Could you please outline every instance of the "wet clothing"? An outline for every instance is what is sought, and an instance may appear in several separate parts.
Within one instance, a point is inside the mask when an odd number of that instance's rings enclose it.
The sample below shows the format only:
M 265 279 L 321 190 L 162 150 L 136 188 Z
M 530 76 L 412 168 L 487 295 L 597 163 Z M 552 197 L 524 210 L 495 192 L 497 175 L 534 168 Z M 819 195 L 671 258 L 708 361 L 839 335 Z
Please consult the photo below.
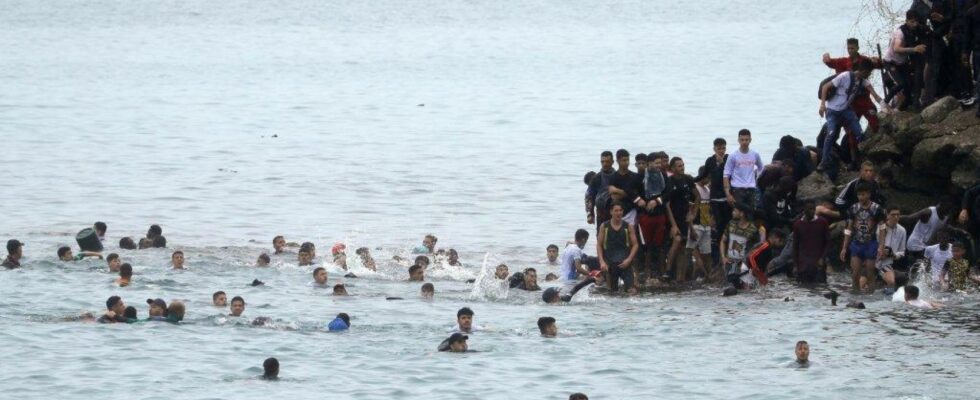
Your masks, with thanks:
M 781 249 L 775 248 L 766 240 L 756 246 L 748 253 L 748 257 L 746 261 L 752 273 L 758 280 L 761 285 L 766 285 L 768 282 L 768 265 L 778 254 Z
M 929 260 L 932 282 L 934 285 L 938 286 L 942 278 L 943 268 L 948 260 L 952 258 L 952 246 L 948 245 L 944 251 L 939 244 L 935 245 L 929 246 L 925 249 L 924 256 Z
M 583 257 L 582 249 L 575 244 L 571 244 L 566 246 L 564 253 L 561 256 L 561 265 L 559 269 L 559 279 L 566 282 L 578 280 L 578 273 L 575 267 L 576 261 L 581 261 Z
M 747 250 L 759 241 L 759 231 L 757 226 L 751 222 L 743 221 L 743 225 L 736 222 L 729 225 L 726 231 L 727 240 L 726 255 L 730 262 L 736 260 L 740 262 L 746 258 L 747 254 Z
M 609 182 L 609 186 L 614 186 L 626 192 L 626 195 L 619 200 L 622 203 L 624 211 L 624 216 L 635 208 L 634 200 L 639 196 L 635 186 L 637 174 L 628 170 L 626 174 L 622 174 L 617 170 L 610 179 Z
M 901 259 L 905 256 L 906 248 L 906 231 L 902 225 L 898 224 L 893 228 L 889 227 L 884 223 L 879 225 L 878 231 L 884 230 L 885 234 L 880 244 L 884 247 L 891 249 L 891 254 L 884 257 L 876 263 L 876 267 L 880 269 L 891 269 L 896 260 Z
M 856 203 L 848 209 L 848 217 L 851 221 L 850 228 L 852 232 L 851 243 L 857 242 L 862 244 L 876 241 L 878 225 L 885 220 L 885 215 L 883 209 L 876 203 L 872 201 L 864 208 L 860 203 Z
M 8 269 L 12 269 L 21 267 L 21 266 L 18 260 L 13 259 L 12 257 L 8 255 L 5 259 L 1 265 L 6 268 Z
M 618 265 L 628 258 L 631 250 L 630 226 L 624 222 L 618 230 L 613 228 L 611 222 L 607 222 L 602 225 L 602 231 L 604 235 L 601 245 L 603 250 L 603 260 L 608 267 L 608 278 L 611 290 L 616 291 L 619 286 L 619 279 L 623 279 L 626 289 L 633 287 L 633 272 L 628 268 L 623 268 Z
M 934 206 L 929 207 L 930 214 L 927 222 L 924 223 L 920 220 L 917 221 L 908 239 L 907 248 L 910 251 L 923 251 L 926 247 L 926 245 L 938 229 L 945 225 L 948 217 L 941 220 L 938 215 L 937 208 Z
M 949 259 L 946 263 L 943 269 L 947 275 L 950 287 L 956 290 L 964 290 L 968 287 L 970 267 L 966 259 L 954 260 L 956 259 Z
M 814 283 L 826 281 L 825 272 L 821 266 L 821 262 L 830 245 L 830 235 L 829 224 L 825 219 L 815 216 L 810 220 L 804 216 L 794 222 L 793 229 L 793 239 L 792 243 L 795 274 L 801 283 Z
M 775 190 L 768 190 L 763 197 L 763 209 L 766 215 L 767 229 L 771 230 L 777 228 L 789 228 L 794 218 L 798 213 L 796 209 L 796 196 L 794 192 L 785 193 Z
M 669 206 L 680 231 L 681 235 L 686 235 L 688 228 L 686 217 L 694 199 L 693 189 L 695 185 L 694 178 L 686 174 L 680 175 L 675 175 L 670 177 L 674 189 L 668 203 Z

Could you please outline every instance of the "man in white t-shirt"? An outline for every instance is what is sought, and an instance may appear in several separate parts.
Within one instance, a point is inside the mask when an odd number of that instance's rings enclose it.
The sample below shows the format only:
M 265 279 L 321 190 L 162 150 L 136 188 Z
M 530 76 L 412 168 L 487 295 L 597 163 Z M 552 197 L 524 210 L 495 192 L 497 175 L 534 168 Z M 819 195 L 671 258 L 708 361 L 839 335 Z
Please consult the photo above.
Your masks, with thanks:
M 925 258 L 929 260 L 931 282 L 934 287 L 939 287 L 941 282 L 942 272 L 943 267 L 952 256 L 952 247 L 949 235 L 944 232 L 940 232 L 939 236 L 939 243 L 926 247 L 924 254 Z
M 578 229 L 575 234 L 575 243 L 567 245 L 561 257 L 561 265 L 559 271 L 559 278 L 564 285 L 573 285 L 577 282 L 580 275 L 588 275 L 588 268 L 581 262 L 584 255 L 582 251 L 589 239 L 589 232 L 583 229 Z
M 833 144 L 838 140 L 840 126 L 847 127 L 861 142 L 863 135 L 858 118 L 850 106 L 853 100 L 858 97 L 862 90 L 866 90 L 876 102 L 881 103 L 882 101 L 868 80 L 874 66 L 867 60 L 860 60 L 853 65 L 853 71 L 839 74 L 821 87 L 819 115 L 826 118 L 826 136 L 823 144 L 821 161 L 817 169 L 822 172 L 829 168 L 830 155 Z

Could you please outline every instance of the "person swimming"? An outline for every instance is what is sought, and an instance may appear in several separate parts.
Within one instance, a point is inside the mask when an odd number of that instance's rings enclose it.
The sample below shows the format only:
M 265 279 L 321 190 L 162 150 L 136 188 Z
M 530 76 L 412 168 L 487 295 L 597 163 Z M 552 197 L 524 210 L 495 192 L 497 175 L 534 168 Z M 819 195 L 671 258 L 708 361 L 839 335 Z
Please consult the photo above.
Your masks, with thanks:
M 126 322 L 125 317 L 125 312 L 126 306 L 120 296 L 113 296 L 109 297 L 105 302 L 107 311 L 99 318 L 97 320 L 98 323 L 109 323 Z
M 182 301 L 176 300 L 172 300 L 170 304 L 165 313 L 167 322 L 171 323 L 176 324 L 180 323 L 183 319 L 185 314 L 185 306 Z
M 474 311 L 467 307 L 462 308 L 457 311 L 457 324 L 449 330 L 450 333 L 463 333 L 470 334 L 474 332 L 485 330 L 485 328 L 480 326 L 473 325 Z
M 467 344 L 468 336 L 461 333 L 453 333 L 450 337 L 441 342 L 438 347 L 438 351 L 443 352 L 463 353 L 468 351 L 468 346 Z
M 263 365 L 263 371 L 262 379 L 269 380 L 278 380 L 280 366 L 279 362 L 275 357 L 271 357 L 264 360 Z
M 597 283 L 600 275 L 598 271 L 592 271 L 589 277 L 575 285 L 567 295 L 561 295 L 561 289 L 553 287 L 546 289 L 542 294 L 542 298 L 545 303 L 552 304 L 556 304 L 562 302 L 570 302 L 573 296 L 582 289 L 588 286 L 588 285 Z
M 495 278 L 499 280 L 507 280 L 508 278 L 509 273 L 509 269 L 507 265 L 502 263 L 498 265 L 495 269 Z
M 804 367 L 809 365 L 809 355 L 810 351 L 809 346 L 807 341 L 802 340 L 797 342 L 795 348 L 796 364 L 799 366 Z
M 184 263 L 185 259 L 184 254 L 181 250 L 177 250 L 172 253 L 171 260 L 173 269 L 184 269 Z
M 348 293 L 344 284 L 337 284 L 333 286 L 333 295 L 336 296 L 348 296 Z
M 261 253 L 258 257 L 256 261 L 256 267 L 268 267 L 271 261 L 271 257 L 267 254 L 265 253 Z
M 919 298 L 920 291 L 918 287 L 913 285 L 906 285 L 904 288 L 904 293 L 905 303 L 921 309 L 934 309 L 942 305 L 938 303 L 920 299 Z
M 542 317 L 537 320 L 537 325 L 542 336 L 546 338 L 553 338 L 557 337 L 558 328 L 556 324 L 556 319 L 552 317 Z
M 166 321 L 167 307 L 167 303 L 162 299 L 158 298 L 156 299 L 147 299 L 146 301 L 149 306 L 149 315 L 147 319 L 149 321 Z
M 376 271 L 377 267 L 375 261 L 371 255 L 369 249 L 365 247 L 359 247 L 354 253 L 360 257 L 362 266 L 367 269 L 372 271 Z
M 330 287 L 328 284 L 328 273 L 325 268 L 321 267 L 316 267 L 313 272 L 314 281 L 310 282 L 310 286 L 317 288 L 326 288 Z
M 431 283 L 426 283 L 421 286 L 420 293 L 421 298 L 426 299 L 432 299 L 434 296 L 434 285 Z
M 109 272 L 119 272 L 119 268 L 122 263 L 121 259 L 117 253 L 111 253 L 105 258 Z
M 241 296 L 234 296 L 231 301 L 230 311 L 230 315 L 237 317 L 241 316 L 245 309 L 246 304 L 244 300 Z
M 424 267 L 416 264 L 412 266 L 408 269 L 409 277 L 409 281 L 424 281 Z
M 223 307 L 227 306 L 227 297 L 225 291 L 216 291 L 212 296 L 212 300 L 213 306 L 218 307 Z
M 115 282 L 118 286 L 123 287 L 127 286 L 131 283 L 131 279 L 133 274 L 132 266 L 128 263 L 123 263 L 119 268 L 119 278 Z
M 344 331 L 349 329 L 351 325 L 349 315 L 345 313 L 339 313 L 334 319 L 327 324 L 328 331 L 335 332 L 340 331 Z

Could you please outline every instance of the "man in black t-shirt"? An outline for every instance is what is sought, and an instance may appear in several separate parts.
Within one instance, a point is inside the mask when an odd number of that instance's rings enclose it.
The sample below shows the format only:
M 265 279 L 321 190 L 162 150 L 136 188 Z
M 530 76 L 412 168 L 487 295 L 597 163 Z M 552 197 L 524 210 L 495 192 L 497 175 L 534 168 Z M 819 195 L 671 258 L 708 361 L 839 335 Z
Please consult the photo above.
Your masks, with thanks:
M 673 272 L 674 277 L 676 282 L 683 282 L 687 280 L 690 257 L 682 257 L 679 265 L 675 265 L 674 261 L 680 252 L 684 250 L 689 227 L 687 219 L 694 197 L 694 178 L 686 174 L 684 161 L 678 157 L 674 157 L 669 164 L 673 174 L 670 178 L 674 189 L 668 202 L 669 214 L 671 225 L 671 243 L 666 262 L 667 268 Z
M 637 196 L 636 185 L 636 174 L 629 170 L 630 162 L 630 155 L 628 151 L 624 149 L 619 149 L 616 153 L 617 170 L 610 179 L 608 189 L 611 201 L 617 201 L 623 204 L 624 212 L 623 220 L 630 224 L 636 224 L 636 213 L 634 203 Z

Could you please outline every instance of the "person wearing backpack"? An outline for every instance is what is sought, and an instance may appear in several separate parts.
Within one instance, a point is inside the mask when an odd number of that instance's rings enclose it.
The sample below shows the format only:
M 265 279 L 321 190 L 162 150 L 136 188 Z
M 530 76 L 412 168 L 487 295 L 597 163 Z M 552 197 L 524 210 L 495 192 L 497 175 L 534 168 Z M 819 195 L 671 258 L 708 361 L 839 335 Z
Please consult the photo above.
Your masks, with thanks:
M 875 69 L 883 68 L 878 58 L 870 58 L 859 53 L 859 41 L 855 38 L 850 38 L 846 40 L 847 57 L 831 58 L 828 53 L 823 53 L 823 63 L 835 71 L 834 76 L 853 70 L 853 65 L 861 60 L 869 60 Z M 867 129 L 872 135 L 878 131 L 879 123 L 877 115 L 877 109 L 872 102 L 868 92 L 862 91 L 858 97 L 853 101 L 851 107 L 859 119 L 863 117 L 868 122 Z M 848 155 L 852 170 L 856 170 L 858 165 L 857 140 L 854 133 L 844 127 L 846 132 L 842 146 L 846 143 L 847 153 L 841 156 Z
M 830 152 L 839 135 L 838 128 L 842 126 L 850 129 L 860 141 L 864 138 L 858 118 L 851 107 L 852 103 L 860 94 L 861 90 L 867 90 L 877 103 L 881 104 L 881 99 L 875 91 L 868 79 L 872 71 L 872 63 L 867 60 L 859 60 L 854 66 L 854 70 L 849 72 L 843 72 L 821 86 L 819 115 L 826 118 L 827 134 L 823 143 L 821 162 L 817 170 L 823 172 L 828 169 L 830 162 Z

